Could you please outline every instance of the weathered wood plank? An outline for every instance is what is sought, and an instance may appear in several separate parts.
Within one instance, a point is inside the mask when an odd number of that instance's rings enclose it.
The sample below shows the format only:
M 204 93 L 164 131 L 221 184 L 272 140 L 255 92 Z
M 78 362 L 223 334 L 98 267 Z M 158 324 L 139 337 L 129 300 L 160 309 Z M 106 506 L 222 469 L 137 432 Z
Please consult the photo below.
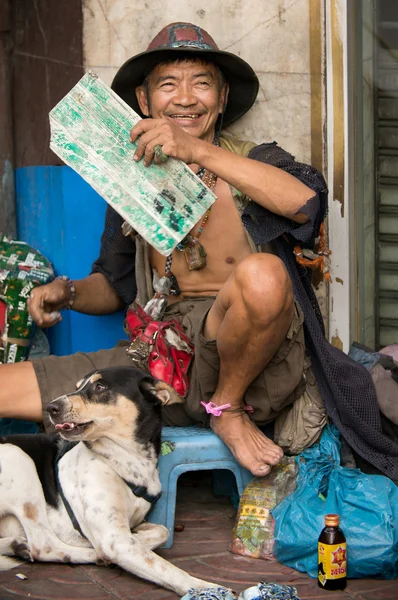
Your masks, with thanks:
M 51 139 L 50 147 L 65 163 L 74 169 L 141 235 L 162 254 L 167 256 L 201 218 L 217 197 L 184 163 L 175 159 L 170 159 L 164 164 L 144 167 L 143 161 L 138 163 L 133 160 L 136 144 L 131 144 L 129 134 L 131 129 L 141 118 L 91 71 L 86 74 L 70 92 L 60 101 L 50 113 Z
M 11 88 L 10 57 L 11 48 L 10 27 L 10 5 L 9 0 L 0 0 L 0 114 L 0 237 L 2 232 L 8 235 L 12 238 L 16 236 L 16 221 L 15 202 L 14 179 L 14 151 L 13 142 Z

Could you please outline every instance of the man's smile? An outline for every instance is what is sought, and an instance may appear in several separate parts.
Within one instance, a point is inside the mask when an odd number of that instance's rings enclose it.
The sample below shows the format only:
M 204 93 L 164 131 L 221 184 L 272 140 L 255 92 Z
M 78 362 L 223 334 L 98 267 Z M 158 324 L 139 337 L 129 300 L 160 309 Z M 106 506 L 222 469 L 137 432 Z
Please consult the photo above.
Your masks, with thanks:
M 180 126 L 189 126 L 193 124 L 197 125 L 199 120 L 205 115 L 202 113 L 173 113 L 166 115 L 170 118 Z
M 169 115 L 174 119 L 196 119 L 200 117 L 202 115 L 194 115 L 196 114 L 188 115 L 183 114 L 179 115 L 178 114 L 176 115 Z

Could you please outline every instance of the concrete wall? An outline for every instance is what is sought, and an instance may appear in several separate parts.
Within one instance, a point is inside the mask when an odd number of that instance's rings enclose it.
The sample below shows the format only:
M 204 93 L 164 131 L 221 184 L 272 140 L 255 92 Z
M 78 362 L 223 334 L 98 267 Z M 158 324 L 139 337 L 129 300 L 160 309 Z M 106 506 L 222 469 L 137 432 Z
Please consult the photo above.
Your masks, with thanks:
M 212 35 L 221 49 L 235 53 L 250 63 L 259 76 L 261 87 L 257 102 L 250 113 L 230 128 L 243 137 L 258 142 L 275 140 L 302 161 L 310 162 L 310 124 L 309 0 L 170 0 L 136 1 L 126 0 L 83 0 L 83 18 L 84 66 L 93 70 L 109 85 L 117 69 L 129 57 L 144 50 L 158 31 L 169 22 L 188 21 L 200 25 Z

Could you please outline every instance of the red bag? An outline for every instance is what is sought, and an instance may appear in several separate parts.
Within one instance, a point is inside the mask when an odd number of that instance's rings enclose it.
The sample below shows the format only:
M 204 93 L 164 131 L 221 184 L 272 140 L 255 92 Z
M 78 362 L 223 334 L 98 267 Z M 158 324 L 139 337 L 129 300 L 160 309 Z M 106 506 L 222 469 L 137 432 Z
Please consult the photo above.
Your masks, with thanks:
M 150 372 L 152 376 L 165 382 L 174 388 L 177 393 L 184 397 L 188 394 L 189 385 L 188 370 L 194 354 L 194 346 L 176 321 L 154 321 L 139 305 L 129 306 L 126 316 L 125 328 L 131 342 L 127 352 L 138 367 Z

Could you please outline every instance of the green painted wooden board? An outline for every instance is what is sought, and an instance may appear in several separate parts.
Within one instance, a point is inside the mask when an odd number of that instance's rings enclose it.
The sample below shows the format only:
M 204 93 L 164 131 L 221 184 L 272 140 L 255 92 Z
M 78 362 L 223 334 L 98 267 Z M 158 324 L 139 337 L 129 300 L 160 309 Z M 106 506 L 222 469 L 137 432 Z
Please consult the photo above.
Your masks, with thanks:
M 138 163 L 133 160 L 136 144 L 130 142 L 130 130 L 141 119 L 130 107 L 93 73 L 89 71 L 54 108 L 50 113 L 51 140 L 50 147 L 66 164 L 74 169 L 150 244 L 163 255 L 167 256 L 195 225 L 217 197 L 182 161 L 170 159 L 162 165 L 143 166 L 143 160 Z

